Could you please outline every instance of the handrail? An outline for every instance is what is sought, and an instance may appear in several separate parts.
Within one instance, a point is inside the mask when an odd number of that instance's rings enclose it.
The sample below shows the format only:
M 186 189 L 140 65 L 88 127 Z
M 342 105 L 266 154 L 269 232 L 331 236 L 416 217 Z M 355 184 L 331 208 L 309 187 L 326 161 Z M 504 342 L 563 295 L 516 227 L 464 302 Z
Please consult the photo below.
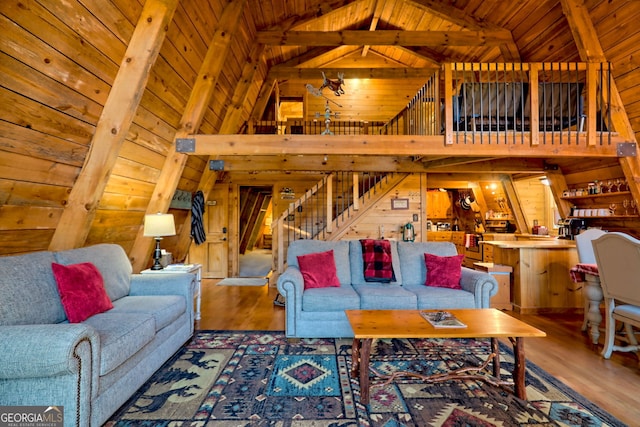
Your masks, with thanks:
M 533 146 L 545 144 L 578 144 L 585 140 L 588 146 L 610 143 L 613 130 L 610 93 L 611 76 L 609 63 L 587 63 L 581 62 L 559 63 L 532 62 L 528 63 L 447 63 L 428 78 L 425 84 L 403 110 L 387 122 L 347 121 L 331 120 L 330 134 L 339 135 L 377 134 L 384 135 L 443 135 L 445 145 L 460 144 L 529 144 Z M 286 121 L 264 121 L 246 122 L 244 133 L 285 133 L 322 134 L 325 129 L 325 121 L 290 120 Z
M 272 230 L 274 253 L 274 264 L 280 274 L 283 270 L 286 258 L 286 251 L 291 241 L 298 239 L 311 239 L 326 240 L 352 219 L 355 212 L 363 205 L 368 203 L 380 189 L 381 184 L 388 180 L 389 174 L 377 172 L 366 172 L 359 174 L 352 172 L 336 172 L 324 177 L 303 195 L 291 203 L 272 223 Z

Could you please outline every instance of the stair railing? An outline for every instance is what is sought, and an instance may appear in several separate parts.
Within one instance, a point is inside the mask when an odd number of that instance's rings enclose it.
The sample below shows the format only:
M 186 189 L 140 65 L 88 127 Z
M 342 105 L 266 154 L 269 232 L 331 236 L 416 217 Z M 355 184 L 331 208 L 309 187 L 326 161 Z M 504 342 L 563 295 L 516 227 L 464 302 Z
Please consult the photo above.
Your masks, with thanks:
M 360 175 L 352 172 L 336 172 L 324 177 L 303 195 L 295 201 L 291 202 L 289 206 L 272 224 L 273 248 L 274 264 L 279 272 L 283 272 L 286 259 L 286 251 L 290 243 L 295 240 L 304 239 L 329 240 L 333 232 L 341 228 L 352 219 L 361 206 L 372 200 L 381 187 L 389 178 L 391 174 L 376 172 L 364 172 Z

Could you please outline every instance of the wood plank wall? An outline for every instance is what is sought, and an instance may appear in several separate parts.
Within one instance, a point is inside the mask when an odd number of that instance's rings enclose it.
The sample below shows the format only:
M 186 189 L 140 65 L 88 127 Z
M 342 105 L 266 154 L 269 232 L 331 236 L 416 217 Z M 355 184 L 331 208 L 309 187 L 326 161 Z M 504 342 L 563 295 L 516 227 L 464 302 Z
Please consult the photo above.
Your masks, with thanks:
M 3 0 L 0 4 L 0 255 L 46 250 L 72 187 L 84 162 L 92 136 L 143 5 L 144 0 L 33 0 L 29 1 Z M 86 243 L 111 242 L 120 244 L 127 250 L 131 247 L 164 160 L 215 28 L 226 2 L 222 0 L 181 0 L 158 58 L 154 65 L 140 105 L 109 180 Z M 522 61 L 579 60 L 570 33 L 566 31 L 562 9 L 558 1 L 517 2 L 513 7 L 496 7 L 495 1 L 469 0 L 462 6 L 467 14 L 512 30 Z M 613 64 L 613 73 L 636 134 L 640 135 L 640 98 L 638 64 L 640 44 L 640 2 L 585 0 L 606 55 Z M 215 133 L 220 127 L 256 32 L 256 22 L 266 23 L 256 0 L 243 20 L 243 30 L 233 44 L 233 50 L 199 132 Z M 195 192 L 206 160 L 191 156 L 178 185 L 178 189 Z M 460 48 L 451 48 L 448 52 L 453 59 L 500 61 L 498 49 L 471 48 L 465 56 Z M 267 64 L 261 63 L 249 96 L 251 102 L 243 106 L 243 116 L 247 118 L 267 72 Z M 188 211 L 172 210 L 180 226 Z M 276 4 L 268 15 L 274 19 L 282 12 Z M 364 13 L 371 2 L 357 3 Z M 367 96 L 359 96 L 363 103 L 376 103 Z M 346 109 L 356 111 L 359 106 L 348 104 Z M 172 240 L 166 238 L 165 245 L 171 246 Z M 578 171 L 566 170 L 568 176 Z M 434 59 L 444 60 L 444 54 Z

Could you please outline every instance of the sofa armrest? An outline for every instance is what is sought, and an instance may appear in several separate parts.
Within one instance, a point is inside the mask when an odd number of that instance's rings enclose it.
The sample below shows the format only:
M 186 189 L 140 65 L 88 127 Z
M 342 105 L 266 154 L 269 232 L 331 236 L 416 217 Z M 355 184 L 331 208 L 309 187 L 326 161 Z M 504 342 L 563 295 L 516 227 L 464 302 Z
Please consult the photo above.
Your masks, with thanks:
M 172 295 L 179 295 L 184 297 L 186 301 L 186 306 L 190 324 L 193 325 L 195 318 L 195 314 L 193 300 L 196 293 L 196 275 L 189 273 L 164 273 L 160 274 L 131 274 L 130 296 Z
M 86 363 L 86 366 L 99 366 L 99 336 L 93 328 L 82 323 L 74 324 L 61 323 L 63 324 L 51 324 L 0 326 L 0 379 L 6 380 L 27 378 L 50 377 L 71 374 L 78 374 L 81 365 Z M 97 369 L 93 369 L 96 373 L 94 380 L 97 381 Z
M 498 284 L 495 278 L 491 275 L 485 272 L 471 269 L 466 267 L 462 267 L 462 272 L 460 282 L 461 287 L 465 290 L 474 294 L 476 308 L 490 308 L 490 298 L 498 293 Z
M 291 266 L 286 269 L 285 272 L 278 277 L 277 284 L 278 291 L 288 300 L 297 298 L 302 299 L 302 293 L 304 290 L 304 280 L 301 272 L 297 267 Z
M 302 296 L 304 289 L 304 280 L 302 274 L 298 268 L 294 266 L 290 266 L 278 277 L 277 284 L 277 288 L 280 293 L 285 299 L 285 329 L 290 336 L 295 336 L 296 332 L 296 319 L 298 315 L 302 310 Z
M 165 273 L 161 274 L 135 274 L 131 275 L 131 279 L 130 296 L 157 295 L 184 295 L 188 302 L 193 299 L 196 283 L 196 275 L 187 273 Z

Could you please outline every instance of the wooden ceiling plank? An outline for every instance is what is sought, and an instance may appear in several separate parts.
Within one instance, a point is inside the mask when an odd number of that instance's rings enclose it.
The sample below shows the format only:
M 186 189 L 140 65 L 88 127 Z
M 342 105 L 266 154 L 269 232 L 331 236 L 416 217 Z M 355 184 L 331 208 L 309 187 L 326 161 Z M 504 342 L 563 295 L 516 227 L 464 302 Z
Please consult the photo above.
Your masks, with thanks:
M 230 0 L 222 14 L 203 62 L 183 113 L 180 126 L 176 133 L 176 138 L 183 138 L 197 131 L 205 114 L 219 77 L 224 68 L 233 38 L 240 25 L 246 0 Z M 172 198 L 178 184 L 188 156 L 175 151 L 174 143 L 166 158 L 145 213 L 167 212 Z M 134 271 L 140 271 L 148 260 L 152 249 L 152 239 L 143 236 L 143 228 L 141 224 L 130 253 L 130 257 Z
M 501 29 L 501 28 L 486 21 L 481 21 L 464 11 L 452 5 L 433 0 L 411 0 L 410 3 L 414 3 L 419 7 L 427 10 L 443 19 L 468 29 L 473 30 L 488 30 L 493 31 Z M 511 40 L 499 46 L 502 55 L 505 62 L 519 62 L 521 58 L 518 47 L 511 35 Z
M 370 45 L 432 46 L 486 46 L 506 44 L 512 41 L 511 32 L 504 30 L 482 31 L 403 31 L 387 30 L 379 31 L 346 30 L 342 31 L 262 31 L 257 33 L 257 42 L 267 45 L 294 46 L 330 46 L 353 45 L 357 46 Z
M 173 17 L 178 0 L 148 0 L 145 4 L 97 125 L 85 163 L 71 191 L 68 201 L 49 246 L 50 250 L 72 249 L 83 246 L 86 240 L 100 200 L 105 188 L 112 169 L 116 162 L 123 142 L 128 132 L 143 94 L 152 66 L 155 62 L 166 35 L 166 31 Z

